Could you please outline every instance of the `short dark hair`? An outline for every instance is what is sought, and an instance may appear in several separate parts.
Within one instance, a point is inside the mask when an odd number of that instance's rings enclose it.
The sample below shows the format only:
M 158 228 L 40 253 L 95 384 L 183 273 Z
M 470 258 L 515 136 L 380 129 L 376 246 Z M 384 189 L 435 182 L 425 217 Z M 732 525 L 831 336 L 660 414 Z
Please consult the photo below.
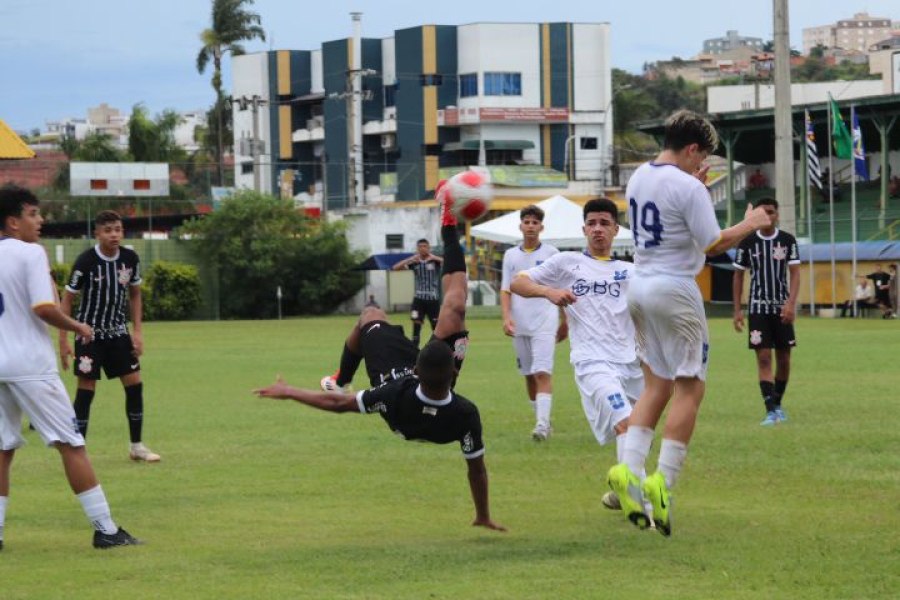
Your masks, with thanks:
M 419 379 L 428 387 L 449 387 L 453 379 L 455 367 L 453 352 L 447 343 L 442 340 L 435 339 L 427 343 L 419 353 L 416 366 Z
M 545 212 L 539 207 L 535 205 L 529 205 L 520 210 L 520 220 L 524 220 L 526 217 L 531 216 L 535 217 L 538 221 L 543 222 L 545 216 Z
M 612 217 L 614 221 L 618 224 L 618 209 L 615 203 L 610 199 L 602 196 L 601 198 L 589 200 L 584 206 L 583 211 L 583 220 L 587 220 L 587 215 L 591 212 L 602 212 L 609 213 Z
M 780 207 L 776 199 L 770 196 L 765 196 L 756 200 L 754 204 L 755 207 L 766 206 L 773 206 L 776 210 Z
M 95 222 L 95 226 L 99 228 L 104 225 L 111 223 L 120 222 L 122 221 L 122 217 L 116 212 L 111 210 L 104 210 L 99 213 L 96 217 Z
M 699 114 L 688 110 L 679 110 L 666 119 L 664 126 L 664 148 L 677 151 L 691 144 L 698 144 L 701 151 L 710 152 L 714 151 L 719 145 L 719 140 L 715 129 L 709 121 Z
M 0 188 L 0 230 L 5 226 L 5 222 L 8 217 L 20 217 L 26 205 L 37 206 L 39 203 L 35 194 L 29 190 L 15 185 L 6 185 Z
M 417 239 L 416 245 L 423 244 L 423 243 L 426 244 L 430 245 L 430 243 L 427 239 L 423 238 L 418 240 Z

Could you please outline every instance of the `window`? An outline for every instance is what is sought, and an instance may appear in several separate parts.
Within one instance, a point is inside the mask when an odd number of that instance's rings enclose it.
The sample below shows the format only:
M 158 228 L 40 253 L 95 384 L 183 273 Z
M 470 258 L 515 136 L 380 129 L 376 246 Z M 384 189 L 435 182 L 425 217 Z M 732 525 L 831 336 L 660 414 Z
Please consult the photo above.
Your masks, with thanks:
M 133 180 L 133 189 L 137 191 L 137 190 L 144 191 L 148 191 L 151 189 L 150 180 L 144 179 L 138 180 Z
M 245 174 L 244 175 L 253 173 L 253 162 L 242 162 L 241 165 L 241 174 Z
M 421 86 L 437 86 L 442 85 L 442 74 L 421 74 Z
M 396 105 L 396 95 L 398 87 L 397 84 L 393 84 L 384 87 L 384 107 L 392 107 Z
M 386 249 L 391 250 L 402 250 L 403 248 L 404 234 L 386 234 L 386 242 L 385 240 Z
M 478 76 L 476 72 L 471 74 L 464 74 L 459 77 L 460 92 L 459 93 L 460 97 L 470 97 L 478 95 Z
M 598 150 L 598 137 L 580 137 L 580 146 L 581 150 Z
M 492 73 L 486 72 L 484 75 L 484 96 L 521 96 L 521 73 L 508 73 L 496 72 Z
M 108 188 L 108 180 L 92 179 L 90 181 L 90 189 L 98 191 L 107 190 Z

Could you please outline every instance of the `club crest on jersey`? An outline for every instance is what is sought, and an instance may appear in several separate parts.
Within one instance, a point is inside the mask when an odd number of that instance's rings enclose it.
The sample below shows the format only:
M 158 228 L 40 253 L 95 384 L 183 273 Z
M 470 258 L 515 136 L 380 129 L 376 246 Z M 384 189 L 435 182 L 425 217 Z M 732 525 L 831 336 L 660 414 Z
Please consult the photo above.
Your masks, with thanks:
M 776 260 L 784 260 L 787 256 L 787 247 L 780 244 L 776 244 L 773 249 L 773 258 Z
M 761 344 L 762 340 L 762 332 L 759 330 L 753 330 L 750 332 L 750 336 L 749 340 L 752 345 L 757 345 Z
M 614 280 L 617 281 L 621 281 L 626 279 L 628 274 L 628 269 L 621 271 L 615 271 Z
M 88 356 L 80 356 L 79 361 L 78 370 L 83 373 L 91 373 L 92 367 L 93 359 Z
M 118 280 L 121 285 L 125 285 L 130 281 L 132 274 L 132 269 L 128 268 L 123 265 L 118 271 Z

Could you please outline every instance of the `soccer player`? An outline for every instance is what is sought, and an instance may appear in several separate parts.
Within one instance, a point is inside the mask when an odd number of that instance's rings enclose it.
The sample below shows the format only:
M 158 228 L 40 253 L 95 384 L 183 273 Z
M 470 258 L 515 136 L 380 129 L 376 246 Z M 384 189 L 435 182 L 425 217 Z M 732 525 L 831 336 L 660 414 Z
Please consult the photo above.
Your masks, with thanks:
M 536 421 L 531 437 L 536 441 L 546 441 L 551 434 L 552 378 L 555 344 L 567 337 L 565 317 L 560 318 L 559 309 L 543 298 L 528 298 L 512 295 L 510 288 L 511 282 L 518 273 L 540 265 L 559 252 L 554 246 L 540 242 L 540 234 L 543 230 L 544 211 L 537 206 L 531 205 L 520 210 L 520 229 L 523 235 L 523 243 L 507 250 L 503 256 L 501 284 L 501 304 L 504 334 L 513 338 L 513 344 L 519 371 L 525 377 L 527 393 L 532 407 L 535 411 Z
M 76 338 L 74 355 L 66 331 L 60 331 L 59 348 L 63 369 L 68 369 L 70 358 L 78 381 L 74 406 L 80 432 L 86 438 L 91 406 L 102 368 L 108 379 L 120 378 L 124 389 L 131 445 L 130 458 L 135 461 L 158 462 L 161 457 L 147 448 L 142 441 L 143 415 L 143 384 L 141 380 L 139 357 L 143 354 L 140 258 L 133 250 L 120 246 L 124 233 L 121 216 L 112 211 L 102 211 L 96 218 L 95 235 L 99 243 L 76 258 L 60 307 L 65 315 L 70 315 L 76 294 L 83 293 L 76 319 L 91 326 L 96 334 L 91 342 Z M 126 303 L 129 308 L 133 329 L 129 336 L 126 313 Z
M 442 236 L 445 248 L 442 282 L 445 292 L 434 338 L 422 348 L 415 360 L 412 374 L 401 371 L 396 367 L 407 364 L 411 342 L 397 337 L 397 329 L 370 309 L 364 311 L 360 326 L 352 332 L 345 347 L 345 355 L 354 354 L 354 336 L 359 331 L 359 351 L 356 367 L 364 357 L 372 386 L 384 381 L 380 386 L 354 394 L 341 391 L 313 391 L 293 388 L 279 378 L 274 385 L 253 392 L 261 397 L 295 400 L 313 407 L 333 412 L 379 413 L 392 431 L 411 441 L 425 441 L 440 444 L 459 442 L 468 467 L 468 479 L 475 508 L 474 525 L 502 531 L 506 529 L 493 521 L 489 511 L 488 478 L 485 464 L 480 415 L 475 405 L 452 389 L 462 363 L 468 343 L 468 333 L 465 329 L 465 307 L 467 290 L 464 254 L 459 242 L 455 218 L 442 206 Z M 340 375 L 356 368 L 342 360 Z M 376 363 L 380 355 L 384 360 Z
M 412 342 L 419 348 L 421 332 L 424 319 L 426 315 L 434 332 L 440 309 L 440 290 L 439 286 L 440 278 L 439 273 L 443 258 L 433 255 L 428 240 L 420 238 L 417 242 L 417 252 L 410 257 L 395 264 L 392 270 L 400 270 L 411 269 L 414 273 L 415 289 L 411 312 L 411 319 L 413 323 L 413 331 Z
M 38 242 L 43 221 L 35 195 L 21 187 L 0 188 L 0 302 L 0 550 L 3 546 L 5 517 L 10 491 L 10 470 L 16 449 L 25 443 L 21 433 L 21 417 L 24 412 L 44 442 L 59 451 L 67 479 L 94 529 L 93 546 L 100 549 L 142 543 L 117 526 L 112 518 L 108 503 L 84 447 L 84 440 L 75 424 L 75 415 L 57 369 L 52 341 L 45 324 L 75 332 L 81 338 L 89 341 L 93 335 L 91 327 L 67 317 L 59 310 L 57 295 L 46 254 Z
M 618 210 L 614 202 L 606 198 L 587 201 L 583 209 L 584 229 L 588 247 L 582 252 L 562 252 L 551 257 L 541 264 L 518 274 L 511 284 L 511 292 L 529 298 L 543 298 L 565 310 L 568 319 L 571 350 L 570 356 L 585 415 L 598 442 L 603 446 L 615 438 L 618 460 L 622 459 L 623 444 L 633 406 L 643 390 L 643 377 L 635 350 L 635 332 L 627 304 L 627 293 L 634 276 L 634 264 L 610 258 L 613 241 L 618 232 Z M 618 502 L 609 493 L 604 499 L 604 504 L 611 508 L 618 508 Z
M 747 235 L 772 223 L 764 208 L 748 207 L 743 222 L 720 231 L 705 182 L 708 169 L 702 163 L 719 142 L 713 126 L 698 114 L 680 110 L 666 120 L 663 149 L 656 159 L 640 166 L 631 177 L 626 188 L 635 243 L 636 278 L 629 287 L 628 304 L 635 325 L 639 358 L 644 372 L 645 387 L 631 415 L 621 463 L 609 469 L 608 482 L 618 496 L 627 519 L 643 530 L 650 522 L 642 507 L 643 496 L 652 503 L 655 528 L 666 537 L 671 534 L 671 491 L 677 484 L 705 388 L 709 341 L 702 296 L 694 278 L 704 266 L 706 254 L 718 254 L 737 245 Z M 657 472 L 640 482 L 636 474 L 643 470 L 660 416 L 672 400 L 664 427 Z
M 757 207 L 763 207 L 773 222 L 767 227 L 744 239 L 737 249 L 734 264 L 735 270 L 733 278 L 734 329 L 741 333 L 744 324 L 741 303 L 745 270 L 750 270 L 751 282 L 749 294 L 749 348 L 755 351 L 759 376 L 759 384 L 767 414 L 760 425 L 770 426 L 787 419 L 781 405 L 790 375 L 791 350 L 796 344 L 793 326 L 800 283 L 800 263 L 798 246 L 794 236 L 777 228 L 778 204 L 774 198 L 764 197 L 755 202 Z M 774 347 L 777 369 L 773 377 L 772 352 Z

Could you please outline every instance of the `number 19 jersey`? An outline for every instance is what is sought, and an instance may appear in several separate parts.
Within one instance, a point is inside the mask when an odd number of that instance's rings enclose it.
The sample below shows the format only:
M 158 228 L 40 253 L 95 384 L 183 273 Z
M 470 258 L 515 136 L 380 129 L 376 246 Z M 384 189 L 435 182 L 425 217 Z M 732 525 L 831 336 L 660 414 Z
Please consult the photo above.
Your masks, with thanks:
M 672 164 L 651 162 L 640 166 L 628 181 L 626 193 L 629 203 L 630 222 L 635 242 L 635 265 L 638 276 L 662 274 L 689 277 L 695 277 L 703 268 L 706 250 L 717 242 L 721 235 L 708 190 L 699 180 Z

